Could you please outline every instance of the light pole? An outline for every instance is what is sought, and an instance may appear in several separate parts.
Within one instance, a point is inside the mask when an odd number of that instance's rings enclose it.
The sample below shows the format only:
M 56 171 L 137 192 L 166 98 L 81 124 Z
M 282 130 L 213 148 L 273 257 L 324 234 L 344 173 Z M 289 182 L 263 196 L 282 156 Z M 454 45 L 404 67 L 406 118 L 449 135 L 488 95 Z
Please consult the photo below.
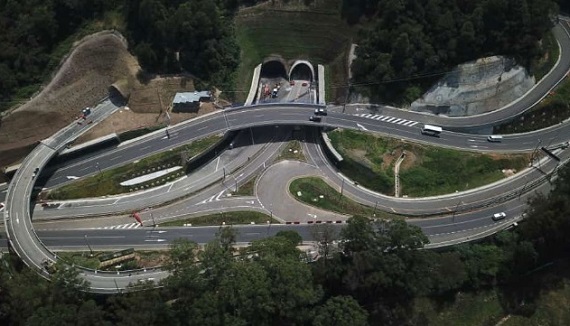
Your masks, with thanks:
M 223 114 L 226 124 L 226 126 L 228 130 L 230 129 L 229 125 L 229 121 L 228 121 L 225 109 L 222 110 Z
M 376 217 L 375 213 L 377 208 L 378 202 L 377 200 L 375 203 L 375 204 L 373 212 L 373 217 Z
M 463 203 L 462 201 L 459 201 L 456 206 L 453 213 L 452 218 L 452 223 L 455 224 L 455 216 L 457 212 L 459 205 Z
M 98 162 L 96 162 L 96 167 L 100 175 L 101 171 L 101 170 Z
M 153 226 L 154 227 L 156 227 L 156 225 L 154 217 L 152 212 L 151 210 L 150 215 L 152 220 Z
M 88 241 L 88 238 L 86 234 L 85 233 L 84 238 L 86 243 L 90 251 L 90 255 L 92 258 L 93 254 L 94 256 L 93 251 Z
M 255 145 L 254 140 L 252 128 L 250 126 L 249 131 L 250 129 L 250 133 L 252 144 L 253 145 Z
M 342 181 L 340 193 L 340 198 L 342 198 L 343 194 L 344 185 L 345 181 L 343 177 Z
M 530 164 L 532 166 L 534 162 L 535 156 L 539 146 L 540 146 L 541 142 L 543 142 L 539 138 L 536 146 L 531 155 Z

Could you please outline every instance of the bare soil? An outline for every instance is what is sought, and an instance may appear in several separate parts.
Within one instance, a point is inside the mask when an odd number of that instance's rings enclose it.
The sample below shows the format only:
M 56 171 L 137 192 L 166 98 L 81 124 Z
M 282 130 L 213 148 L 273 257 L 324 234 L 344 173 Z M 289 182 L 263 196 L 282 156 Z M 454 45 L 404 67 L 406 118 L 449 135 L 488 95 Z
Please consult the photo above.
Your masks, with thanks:
M 44 87 L 38 95 L 25 104 L 5 115 L 2 119 L 0 126 L 0 166 L 4 166 L 18 161 L 31 150 L 30 146 L 48 137 L 66 125 L 72 122 L 84 107 L 94 105 L 108 94 L 108 88 L 111 84 L 120 79 L 135 79 L 136 73 L 140 68 L 136 59 L 128 53 L 126 41 L 119 35 L 108 31 L 94 34 L 85 38 L 78 42 L 48 85 Z
M 167 122 L 166 112 L 169 108 L 176 92 L 195 91 L 192 77 L 171 76 L 154 78 L 142 84 L 137 78 L 140 68 L 137 59 L 128 52 L 128 45 L 122 36 L 115 32 L 105 31 L 88 36 L 75 44 L 74 48 L 64 61 L 51 81 L 38 95 L 22 106 L 6 114 L 0 121 L 0 167 L 8 166 L 17 163 L 31 151 L 39 141 L 48 137 L 73 121 L 84 107 L 92 106 L 108 95 L 110 85 L 120 80 L 127 81 L 130 93 L 127 109 L 122 109 L 78 139 L 76 144 L 103 136 L 113 132 L 119 133 L 130 130 L 163 124 Z M 171 125 L 216 110 L 213 103 L 203 103 L 197 113 L 170 113 Z

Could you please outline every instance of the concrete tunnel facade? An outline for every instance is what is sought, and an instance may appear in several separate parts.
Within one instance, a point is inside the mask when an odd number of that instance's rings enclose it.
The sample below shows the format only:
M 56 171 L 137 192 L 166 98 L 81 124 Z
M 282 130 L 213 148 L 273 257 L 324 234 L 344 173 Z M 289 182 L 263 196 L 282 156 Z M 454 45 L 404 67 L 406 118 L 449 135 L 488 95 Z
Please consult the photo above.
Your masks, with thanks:
M 293 63 L 290 69 L 289 74 L 289 80 L 294 79 L 309 80 L 310 82 L 314 82 L 316 74 L 313 65 L 309 61 L 305 60 L 298 60 Z

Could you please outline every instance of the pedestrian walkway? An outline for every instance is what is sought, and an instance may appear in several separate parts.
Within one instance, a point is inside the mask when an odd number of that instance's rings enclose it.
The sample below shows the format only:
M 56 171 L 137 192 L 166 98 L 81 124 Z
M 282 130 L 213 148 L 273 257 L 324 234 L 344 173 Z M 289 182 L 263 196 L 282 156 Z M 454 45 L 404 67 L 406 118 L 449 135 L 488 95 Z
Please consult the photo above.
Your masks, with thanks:
M 415 126 L 419 122 L 409 120 L 392 117 L 388 116 L 369 114 L 370 113 L 367 113 L 363 114 L 355 114 L 355 116 L 358 116 L 375 120 L 390 123 L 411 127 Z

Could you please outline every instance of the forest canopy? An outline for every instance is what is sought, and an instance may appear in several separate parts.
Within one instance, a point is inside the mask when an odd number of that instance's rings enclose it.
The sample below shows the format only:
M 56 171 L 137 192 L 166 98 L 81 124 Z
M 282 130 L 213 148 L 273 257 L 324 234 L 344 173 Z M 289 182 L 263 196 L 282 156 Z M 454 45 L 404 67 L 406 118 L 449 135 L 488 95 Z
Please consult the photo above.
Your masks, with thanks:
M 545 53 L 539 43 L 553 25 L 558 9 L 556 3 L 551 0 L 477 0 L 473 1 L 453 0 L 373 0 L 351 1 L 344 0 L 344 12 L 347 20 L 354 22 L 361 20 L 370 20 L 366 28 L 362 29 L 358 42 L 359 46 L 356 51 L 357 59 L 353 62 L 354 84 L 370 86 L 366 88 L 372 98 L 393 101 L 411 101 L 420 96 L 420 90 L 457 64 L 483 57 L 495 55 L 503 55 L 515 58 L 519 64 L 529 67 L 532 60 Z

